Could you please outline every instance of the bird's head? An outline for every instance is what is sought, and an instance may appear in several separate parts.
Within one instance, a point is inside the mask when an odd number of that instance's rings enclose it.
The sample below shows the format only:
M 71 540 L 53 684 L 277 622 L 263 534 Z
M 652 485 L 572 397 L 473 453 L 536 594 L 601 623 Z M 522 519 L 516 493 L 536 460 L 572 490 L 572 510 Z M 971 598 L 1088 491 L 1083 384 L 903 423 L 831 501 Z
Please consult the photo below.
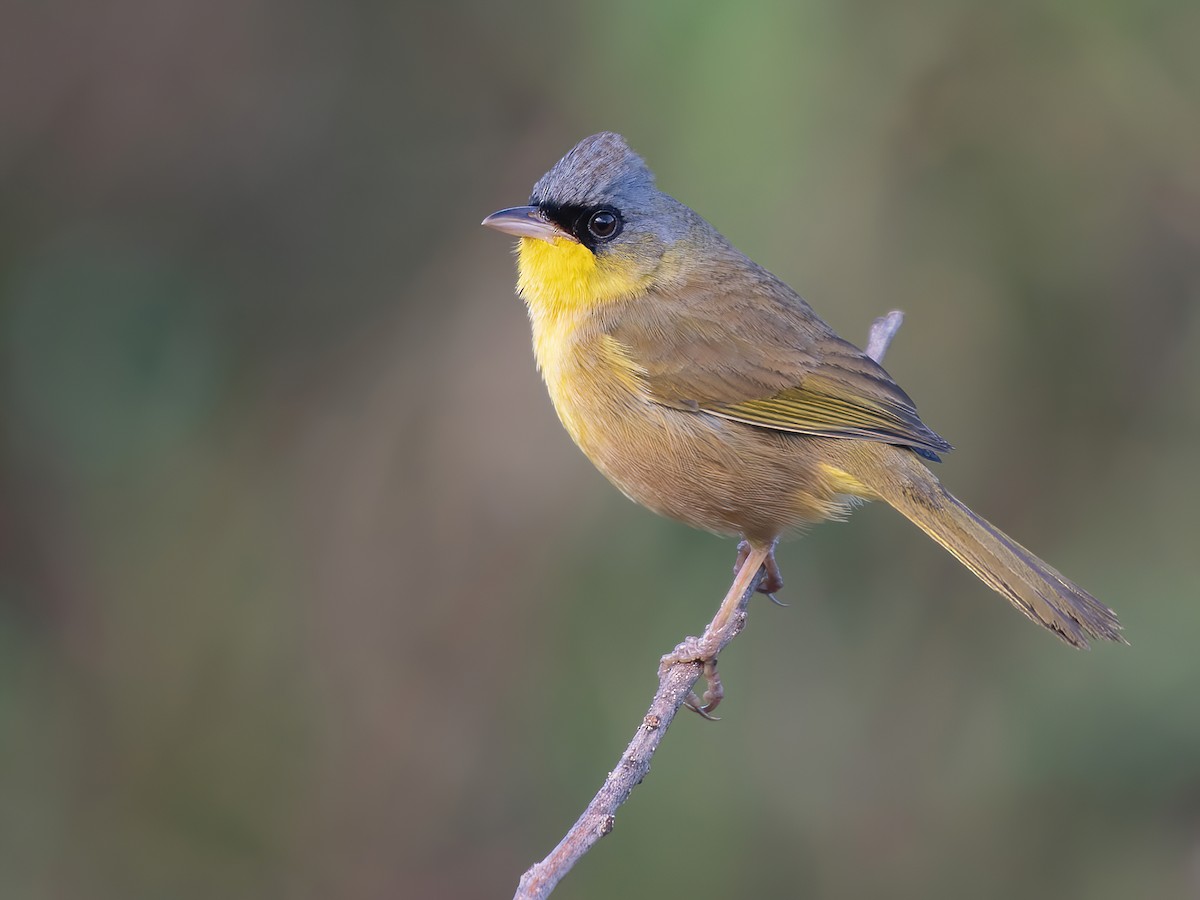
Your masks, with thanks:
M 640 296 L 673 273 L 672 250 L 703 221 L 695 214 L 656 188 L 652 172 L 617 133 L 603 132 L 584 139 L 555 164 L 534 186 L 528 205 L 502 210 L 485 218 L 481 224 L 521 238 L 518 249 L 519 291 L 534 313 L 588 310 Z

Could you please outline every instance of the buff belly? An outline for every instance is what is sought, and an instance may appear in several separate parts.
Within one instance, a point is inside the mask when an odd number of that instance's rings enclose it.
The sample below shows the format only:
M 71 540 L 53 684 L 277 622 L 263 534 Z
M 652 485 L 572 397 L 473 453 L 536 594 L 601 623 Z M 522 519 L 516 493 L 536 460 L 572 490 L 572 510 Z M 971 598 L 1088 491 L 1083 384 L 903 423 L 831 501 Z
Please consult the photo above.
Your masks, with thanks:
M 844 515 L 852 503 L 824 460 L 840 459 L 848 442 L 774 432 L 704 414 L 672 409 L 650 402 L 616 382 L 598 390 L 555 397 L 555 406 L 568 430 L 589 459 L 626 496 L 660 514 L 711 532 L 744 536 L 754 544 L 767 544 L 791 529 Z

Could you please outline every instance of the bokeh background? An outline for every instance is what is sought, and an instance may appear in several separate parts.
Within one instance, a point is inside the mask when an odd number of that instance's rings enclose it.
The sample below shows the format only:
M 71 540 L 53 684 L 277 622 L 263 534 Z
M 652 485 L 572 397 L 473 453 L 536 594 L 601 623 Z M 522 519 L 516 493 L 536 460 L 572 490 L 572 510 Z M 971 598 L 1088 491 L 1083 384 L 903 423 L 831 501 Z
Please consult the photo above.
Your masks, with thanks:
M 656 4 L 284 2 L 280 0 L 46 0 L 5 5 L 0 36 L 0 897 L 15 898 L 509 897 L 523 868 L 550 849 L 615 762 L 651 696 L 657 656 L 706 622 L 729 581 L 734 546 L 634 508 L 594 472 L 560 429 L 535 373 L 508 240 L 477 226 L 491 210 L 524 202 L 533 181 L 581 136 L 619 129 L 672 191 L 795 287 L 845 336 L 863 342 L 871 318 L 895 306 L 908 313 L 887 365 L 957 450 L 938 471 L 955 492 L 1119 610 L 1133 646 L 1073 653 L 1038 631 L 888 508 L 869 508 L 781 549 L 788 611 L 760 603 L 722 665 L 729 694 L 719 726 L 683 716 L 610 836 L 559 887 L 561 897 L 1200 897 L 1200 135 L 1200 6 L 1193 2 Z

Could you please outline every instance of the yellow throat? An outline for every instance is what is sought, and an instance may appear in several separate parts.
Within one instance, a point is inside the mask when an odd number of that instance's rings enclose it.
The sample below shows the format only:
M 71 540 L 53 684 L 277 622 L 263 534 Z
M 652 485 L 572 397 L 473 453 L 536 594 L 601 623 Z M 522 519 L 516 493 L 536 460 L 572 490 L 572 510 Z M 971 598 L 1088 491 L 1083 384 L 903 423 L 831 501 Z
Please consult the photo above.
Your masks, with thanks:
M 518 244 L 518 291 L 528 304 L 533 316 L 556 318 L 584 313 L 603 305 L 638 295 L 648 288 L 649 277 L 636 275 L 634 265 L 612 257 L 599 261 L 594 253 L 582 244 L 564 238 L 551 241 L 525 237 Z

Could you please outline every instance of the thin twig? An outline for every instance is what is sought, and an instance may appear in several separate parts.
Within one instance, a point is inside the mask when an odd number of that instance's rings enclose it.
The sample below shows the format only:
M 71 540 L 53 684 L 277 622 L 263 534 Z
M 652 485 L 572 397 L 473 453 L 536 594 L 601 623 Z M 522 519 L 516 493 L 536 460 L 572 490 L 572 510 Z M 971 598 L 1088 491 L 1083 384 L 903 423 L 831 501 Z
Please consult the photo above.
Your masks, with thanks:
M 875 319 L 871 327 L 868 342 L 864 352 L 876 362 L 880 362 L 903 321 L 903 313 L 899 310 L 894 310 L 881 317 Z
M 513 900 L 544 900 L 573 866 L 599 839 L 613 830 L 616 812 L 649 771 L 651 760 L 672 721 L 691 693 L 705 666 L 701 661 L 676 661 L 660 669 L 658 688 L 647 712 L 617 765 L 582 814 L 550 854 L 524 872 Z M 743 628 L 748 604 L 765 574 L 765 568 L 761 566 L 739 599 L 731 621 L 722 624 L 720 611 L 703 635 L 717 647 L 715 657 Z M 903 313 L 893 311 L 873 321 L 865 353 L 876 361 L 880 361 L 903 321 Z

